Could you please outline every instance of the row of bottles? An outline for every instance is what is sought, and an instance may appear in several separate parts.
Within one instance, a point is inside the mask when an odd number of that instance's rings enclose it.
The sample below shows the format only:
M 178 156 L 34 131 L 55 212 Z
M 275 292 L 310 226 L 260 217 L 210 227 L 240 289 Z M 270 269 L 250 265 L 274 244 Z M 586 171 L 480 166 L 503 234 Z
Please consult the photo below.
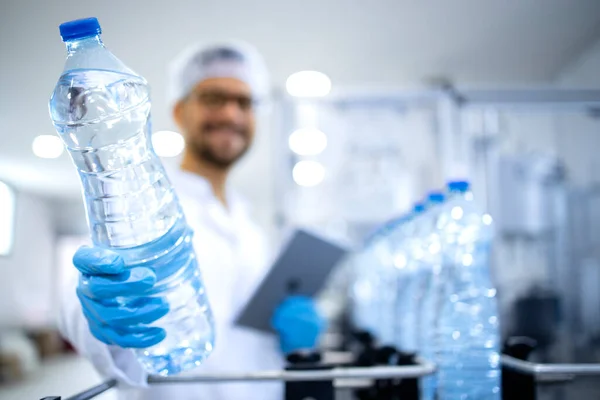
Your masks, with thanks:
M 356 328 L 370 332 L 384 345 L 392 345 L 406 352 L 412 352 L 438 364 L 437 373 L 421 380 L 421 399 L 428 400 L 436 398 L 443 400 L 491 400 L 500 399 L 500 365 L 499 348 L 500 336 L 496 295 L 490 276 L 490 251 L 492 240 L 492 218 L 477 207 L 467 181 L 448 182 L 446 192 L 432 192 L 407 215 L 394 219 L 375 232 L 354 259 L 355 273 L 351 296 L 353 322 Z

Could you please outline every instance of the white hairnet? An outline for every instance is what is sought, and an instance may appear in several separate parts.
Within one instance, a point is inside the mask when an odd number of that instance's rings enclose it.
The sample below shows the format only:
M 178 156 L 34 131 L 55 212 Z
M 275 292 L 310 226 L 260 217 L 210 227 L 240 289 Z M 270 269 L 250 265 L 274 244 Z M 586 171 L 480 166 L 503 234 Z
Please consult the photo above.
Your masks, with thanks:
M 168 76 L 169 81 L 168 94 L 169 105 L 173 105 L 178 101 L 188 95 L 193 87 L 200 82 L 208 78 L 223 77 L 237 78 L 250 86 L 253 97 L 262 98 L 268 94 L 268 73 L 263 58 L 254 47 L 246 43 L 236 41 L 206 45 L 198 45 L 190 46 L 177 56 L 169 65 Z

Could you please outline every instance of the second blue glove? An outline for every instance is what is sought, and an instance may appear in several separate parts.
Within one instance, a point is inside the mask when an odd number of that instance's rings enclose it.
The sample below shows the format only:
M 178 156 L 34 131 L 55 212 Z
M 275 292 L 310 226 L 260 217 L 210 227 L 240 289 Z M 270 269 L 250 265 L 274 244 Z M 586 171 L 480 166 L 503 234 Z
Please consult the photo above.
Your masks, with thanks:
M 311 298 L 303 296 L 291 296 L 281 303 L 272 316 L 271 325 L 276 330 L 279 335 L 281 350 L 285 354 L 304 349 L 311 349 L 315 347 L 320 336 L 326 325 L 324 320 L 320 315 L 313 300 Z

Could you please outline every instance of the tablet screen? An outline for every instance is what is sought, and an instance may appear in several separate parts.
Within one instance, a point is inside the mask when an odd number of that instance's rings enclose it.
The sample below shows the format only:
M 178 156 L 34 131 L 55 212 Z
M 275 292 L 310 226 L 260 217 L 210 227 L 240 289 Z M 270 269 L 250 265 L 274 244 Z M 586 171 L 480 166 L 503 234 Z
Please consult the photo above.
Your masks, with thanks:
M 296 294 L 314 297 L 323 289 L 332 270 L 348 251 L 344 246 L 304 230 L 296 230 L 271 267 L 268 273 L 256 290 L 236 320 L 237 324 L 262 331 L 271 332 L 270 319 L 276 307 L 289 295 Z

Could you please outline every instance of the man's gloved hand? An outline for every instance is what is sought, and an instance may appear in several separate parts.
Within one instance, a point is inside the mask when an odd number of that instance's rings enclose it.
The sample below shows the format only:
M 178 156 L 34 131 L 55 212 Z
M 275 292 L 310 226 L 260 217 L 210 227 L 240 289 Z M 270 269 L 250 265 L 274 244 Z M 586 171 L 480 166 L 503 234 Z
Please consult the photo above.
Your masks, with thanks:
M 280 341 L 281 350 L 286 354 L 303 349 L 313 349 L 317 343 L 319 337 L 326 325 L 324 320 L 319 314 L 314 302 L 311 298 L 303 296 L 290 296 L 278 306 L 273 315 L 271 321 L 272 327 L 278 332 Z
M 77 295 L 80 301 L 91 332 L 99 340 L 110 345 L 115 345 L 125 348 L 145 348 L 158 343 L 163 340 L 166 334 L 162 328 L 143 326 L 155 321 L 168 313 L 169 309 L 168 303 L 162 298 L 147 296 L 147 292 L 156 284 L 156 275 L 150 268 L 140 267 L 129 268 L 125 267 L 123 259 L 117 253 L 96 247 L 84 247 L 78 249 L 73 258 L 74 265 L 81 273 L 77 290 Z M 129 298 L 124 301 L 121 297 Z

